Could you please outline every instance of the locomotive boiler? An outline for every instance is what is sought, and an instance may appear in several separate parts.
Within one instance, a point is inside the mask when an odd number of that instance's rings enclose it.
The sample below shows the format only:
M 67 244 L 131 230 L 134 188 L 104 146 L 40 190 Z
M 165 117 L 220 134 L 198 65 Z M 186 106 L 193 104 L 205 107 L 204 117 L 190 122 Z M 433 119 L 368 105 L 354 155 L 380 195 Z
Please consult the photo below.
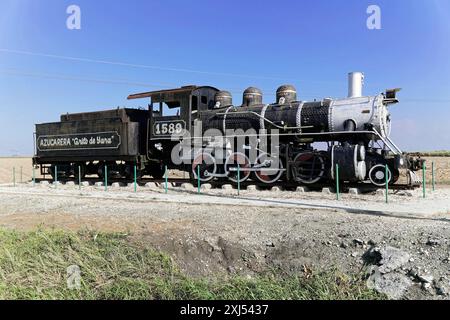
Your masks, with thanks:
M 188 86 L 176 89 L 149 92 L 130 95 L 129 99 L 151 98 L 148 110 L 123 109 L 74 115 L 63 115 L 59 123 L 36 125 L 37 150 L 34 163 L 41 166 L 41 170 L 54 176 L 56 167 L 60 167 L 59 174 L 67 178 L 77 174 L 76 168 L 83 167 L 82 175 L 93 174 L 101 176 L 106 166 L 117 176 L 130 176 L 132 166 L 138 167 L 139 176 L 150 175 L 156 178 L 162 177 L 164 167 L 188 171 L 193 179 L 241 182 L 251 179 L 264 184 L 272 184 L 282 181 L 308 186 L 331 183 L 337 179 L 353 183 L 368 183 L 381 187 L 387 182 L 394 184 L 403 172 L 411 185 L 417 182 L 414 172 L 421 168 L 423 162 L 406 154 L 390 139 L 391 123 L 390 106 L 399 102 L 397 98 L 398 89 L 391 89 L 374 96 L 362 96 L 364 75 L 359 72 L 349 73 L 349 96 L 341 99 L 326 98 L 319 101 L 308 102 L 300 100 L 293 85 L 284 85 L 277 89 L 274 103 L 263 103 L 263 93 L 259 89 L 251 87 L 244 91 L 242 104 L 234 106 L 232 96 L 229 92 L 206 86 Z

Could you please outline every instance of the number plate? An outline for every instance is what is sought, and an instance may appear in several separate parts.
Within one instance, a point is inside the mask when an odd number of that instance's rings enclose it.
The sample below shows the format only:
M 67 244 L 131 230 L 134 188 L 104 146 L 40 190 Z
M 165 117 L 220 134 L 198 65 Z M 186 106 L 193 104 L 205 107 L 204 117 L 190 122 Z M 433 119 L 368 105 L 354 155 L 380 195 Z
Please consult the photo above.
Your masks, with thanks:
M 159 137 L 163 137 L 180 136 L 184 135 L 184 133 L 186 128 L 185 121 L 181 120 L 174 120 L 170 121 L 156 121 L 153 126 L 153 135 Z

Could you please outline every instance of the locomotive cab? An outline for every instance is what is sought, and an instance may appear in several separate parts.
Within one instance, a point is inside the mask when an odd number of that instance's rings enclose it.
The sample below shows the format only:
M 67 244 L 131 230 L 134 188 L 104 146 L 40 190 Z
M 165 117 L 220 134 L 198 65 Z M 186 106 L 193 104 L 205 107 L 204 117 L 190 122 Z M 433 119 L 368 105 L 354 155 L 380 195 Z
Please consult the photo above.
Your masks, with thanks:
M 128 100 L 137 99 L 150 98 L 147 141 L 147 155 L 149 159 L 157 159 L 162 163 L 170 163 L 171 153 L 173 147 L 188 133 L 193 134 L 193 124 L 201 111 L 212 110 L 215 106 L 215 97 L 219 90 L 213 87 L 205 86 L 185 86 L 180 88 L 167 90 L 155 91 L 136 94 L 128 96 Z

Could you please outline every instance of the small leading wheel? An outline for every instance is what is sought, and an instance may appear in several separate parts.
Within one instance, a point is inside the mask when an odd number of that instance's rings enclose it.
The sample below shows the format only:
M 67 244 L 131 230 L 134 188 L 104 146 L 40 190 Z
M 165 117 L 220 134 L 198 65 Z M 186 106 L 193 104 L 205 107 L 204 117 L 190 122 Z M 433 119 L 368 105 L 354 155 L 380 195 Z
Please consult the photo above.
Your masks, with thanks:
M 297 155 L 294 159 L 292 167 L 292 173 L 294 178 L 296 182 L 309 185 L 314 184 L 318 182 L 324 177 L 325 173 L 325 161 L 324 157 L 320 154 L 316 152 L 305 152 Z
M 238 182 L 240 183 L 246 181 L 250 177 L 251 173 L 250 169 L 251 167 L 250 160 L 245 154 L 237 152 L 230 155 L 227 159 L 225 163 L 225 171 L 228 175 L 229 180 L 236 183 Z
M 279 157 L 271 156 L 265 153 L 263 153 L 256 159 L 255 163 L 254 168 L 259 170 L 255 172 L 256 178 L 263 183 L 268 184 L 274 183 L 280 179 L 283 173 L 283 165 L 281 160 Z
M 376 186 L 382 187 L 386 185 L 386 169 L 385 165 L 379 164 L 371 168 L 369 172 L 369 178 L 372 184 Z M 388 178 L 387 176 L 388 183 L 390 183 L 392 178 L 392 174 L 390 169 L 389 168 L 387 169 L 388 173 Z
M 208 182 L 212 180 L 217 170 L 216 162 L 214 158 L 210 153 L 206 152 L 202 152 L 196 156 L 192 164 L 191 179 L 195 180 L 199 180 L 202 182 Z M 199 172 L 200 177 L 196 174 Z

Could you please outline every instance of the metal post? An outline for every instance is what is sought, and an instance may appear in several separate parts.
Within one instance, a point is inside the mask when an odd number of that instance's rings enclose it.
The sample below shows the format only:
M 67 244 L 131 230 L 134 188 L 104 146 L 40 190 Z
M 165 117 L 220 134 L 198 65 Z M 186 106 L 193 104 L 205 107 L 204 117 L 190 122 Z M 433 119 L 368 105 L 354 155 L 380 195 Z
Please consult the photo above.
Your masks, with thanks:
M 197 165 L 197 172 L 198 188 L 198 194 L 202 193 L 201 192 L 200 174 L 200 165 Z
M 33 186 L 34 188 L 36 184 L 35 173 L 35 168 L 33 164 L 32 169 L 32 176 Z
M 336 164 L 336 178 L 335 176 L 336 182 L 336 199 L 339 200 L 340 200 L 340 189 L 339 172 L 339 166 L 340 165 Z
M 16 184 L 16 180 L 15 167 L 13 167 L 13 185 L 15 188 Z
M 238 164 L 237 171 L 237 176 L 238 192 L 238 197 L 240 194 L 240 165 L 238 162 L 237 166 Z
M 137 193 L 137 165 L 134 165 L 134 192 Z
M 104 179 L 105 187 L 105 192 L 107 191 L 108 185 L 108 169 L 106 164 L 105 166 L 104 178 L 105 180 Z
M 435 190 L 435 164 L 433 160 L 432 165 L 432 189 L 434 193 Z
M 78 166 L 78 177 L 79 189 L 81 192 L 81 166 Z
M 56 165 L 55 166 L 55 189 L 57 188 L 58 178 L 58 169 Z
M 165 192 L 167 195 L 168 191 L 168 169 L 166 165 L 165 167 Z
M 426 165 L 424 162 L 423 167 L 422 173 L 423 175 L 423 198 L 426 198 Z
M 387 204 L 389 202 L 388 198 L 389 188 L 389 172 L 388 165 L 385 165 L 385 188 L 386 186 L 385 195 L 385 200 Z

